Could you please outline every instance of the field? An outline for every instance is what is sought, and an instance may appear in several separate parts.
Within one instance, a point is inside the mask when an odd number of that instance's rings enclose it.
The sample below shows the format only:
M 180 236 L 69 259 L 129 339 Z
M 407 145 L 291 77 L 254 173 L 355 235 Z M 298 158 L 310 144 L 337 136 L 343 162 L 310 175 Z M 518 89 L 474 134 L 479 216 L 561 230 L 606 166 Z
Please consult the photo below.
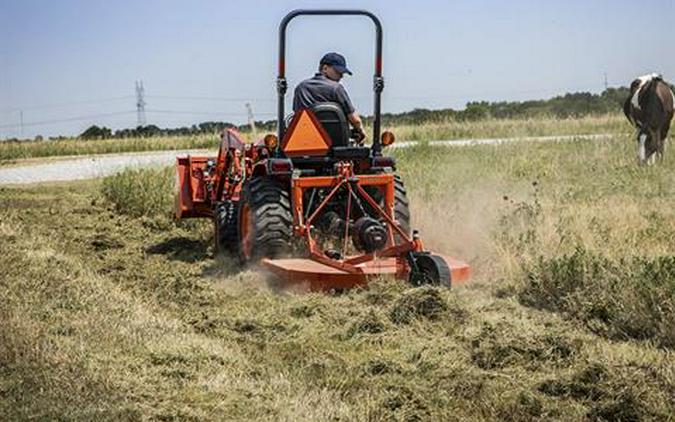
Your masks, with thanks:
M 103 180 L 22 188 L 0 188 L 0 292 L 0 420 L 383 420 L 605 420 L 610 421 L 675 420 L 675 158 L 651 168 L 636 166 L 634 142 L 626 133 L 605 141 L 507 145 L 444 149 L 421 145 L 395 152 L 412 203 L 413 221 L 430 248 L 468 260 L 475 270 L 473 283 L 451 289 L 410 287 L 401 281 L 377 280 L 367 288 L 340 294 L 295 294 L 272 291 L 258 272 L 239 269 L 233 260 L 213 254 L 210 224 L 193 221 L 176 223 L 171 220 L 172 170 L 163 168 L 124 172 Z M 539 122 L 527 134 L 558 133 L 559 125 Z M 404 138 L 417 139 L 423 129 L 409 128 Z M 598 133 L 615 123 L 597 123 Z
M 590 116 L 574 119 L 544 118 L 516 119 L 494 119 L 475 121 L 459 121 L 451 120 L 421 125 L 400 125 L 392 128 L 400 140 L 442 140 L 462 138 L 516 137 L 555 134 L 557 135 L 605 133 L 616 133 L 624 131 L 626 126 L 625 116 L 617 114 Z M 0 165 L 5 165 L 28 158 L 131 152 L 164 150 L 213 148 L 217 139 L 217 134 L 203 135 L 176 137 L 160 137 L 92 140 L 70 139 L 50 141 L 12 142 L 0 142 Z M 250 132 L 244 132 L 244 138 L 254 138 Z

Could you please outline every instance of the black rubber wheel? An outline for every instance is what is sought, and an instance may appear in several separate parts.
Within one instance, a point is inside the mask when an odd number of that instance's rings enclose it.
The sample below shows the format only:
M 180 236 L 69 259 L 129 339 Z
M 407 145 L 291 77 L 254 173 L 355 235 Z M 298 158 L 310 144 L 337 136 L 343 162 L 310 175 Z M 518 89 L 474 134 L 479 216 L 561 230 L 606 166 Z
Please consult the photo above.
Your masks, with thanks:
M 288 190 L 275 180 L 264 177 L 254 177 L 245 182 L 238 208 L 238 253 L 240 261 L 245 264 L 259 260 L 265 257 L 274 258 L 286 255 L 290 252 L 293 220 L 292 215 L 290 197 Z
M 404 232 L 409 236 L 411 235 L 410 223 L 411 215 L 409 208 L 409 204 L 403 180 L 399 175 L 395 175 L 394 178 L 395 191 L 394 214 L 396 220 Z M 400 236 L 395 237 L 397 243 L 401 241 Z
M 409 281 L 413 286 L 432 285 L 439 285 L 451 288 L 451 272 L 449 267 L 445 260 L 441 257 L 436 255 L 424 253 L 413 253 L 414 265 L 409 277 Z
M 238 218 L 237 202 L 233 201 L 225 201 L 217 204 L 215 208 L 215 216 L 214 220 L 215 230 L 215 243 L 216 253 L 236 254 L 238 250 Z

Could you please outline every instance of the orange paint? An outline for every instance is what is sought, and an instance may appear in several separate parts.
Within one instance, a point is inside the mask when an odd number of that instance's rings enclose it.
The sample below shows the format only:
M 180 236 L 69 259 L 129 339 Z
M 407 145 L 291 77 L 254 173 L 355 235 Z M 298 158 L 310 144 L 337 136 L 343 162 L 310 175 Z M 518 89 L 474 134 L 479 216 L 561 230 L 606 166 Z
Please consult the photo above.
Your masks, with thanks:
M 325 155 L 328 151 L 332 143 L 329 136 L 311 111 L 303 109 L 296 113 L 291 123 L 282 143 L 282 148 L 286 156 L 290 157 L 294 156 L 311 155 Z

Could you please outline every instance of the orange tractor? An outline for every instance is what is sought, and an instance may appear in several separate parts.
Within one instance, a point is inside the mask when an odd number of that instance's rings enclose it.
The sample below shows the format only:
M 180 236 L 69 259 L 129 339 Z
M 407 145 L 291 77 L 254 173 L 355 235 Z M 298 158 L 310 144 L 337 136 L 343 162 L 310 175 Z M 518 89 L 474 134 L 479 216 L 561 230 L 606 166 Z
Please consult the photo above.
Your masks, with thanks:
M 282 19 L 279 30 L 278 119 L 278 134 L 270 134 L 253 144 L 245 144 L 234 130 L 227 130 L 222 134 L 219 151 L 216 157 L 195 156 L 179 157 L 177 161 L 177 191 L 175 212 L 177 218 L 205 217 L 214 220 L 216 251 L 237 256 L 243 265 L 259 263 L 285 285 L 301 285 L 312 290 L 342 289 L 364 284 L 372 276 L 389 275 L 409 280 L 413 285 L 438 284 L 447 286 L 467 280 L 471 269 L 464 262 L 426 251 L 418 234 L 410 229 L 410 212 L 403 182 L 395 173 L 396 165 L 394 158 L 382 154 L 382 149 L 395 141 L 392 132 L 381 133 L 380 98 L 384 85 L 382 75 L 382 29 L 378 18 L 369 12 L 357 10 L 295 10 Z M 344 112 L 336 103 L 320 103 L 284 118 L 284 103 L 287 86 L 285 75 L 285 45 L 286 27 L 292 19 L 301 15 L 361 15 L 371 19 L 376 28 L 376 53 L 374 79 L 373 141 L 370 147 L 355 142 Z

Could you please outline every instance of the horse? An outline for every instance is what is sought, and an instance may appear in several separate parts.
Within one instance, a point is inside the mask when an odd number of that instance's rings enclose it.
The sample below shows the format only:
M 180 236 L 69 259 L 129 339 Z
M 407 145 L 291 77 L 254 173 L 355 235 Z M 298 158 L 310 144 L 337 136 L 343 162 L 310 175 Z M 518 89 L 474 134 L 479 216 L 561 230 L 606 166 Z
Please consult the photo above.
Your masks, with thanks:
M 658 159 L 663 161 L 666 144 L 666 140 L 673 115 L 673 105 L 675 101 L 675 96 L 669 86 L 659 74 L 653 73 L 636 78 L 631 84 L 630 93 L 624 104 L 624 113 L 633 126 L 637 128 L 638 154 L 638 163 L 652 165 Z

